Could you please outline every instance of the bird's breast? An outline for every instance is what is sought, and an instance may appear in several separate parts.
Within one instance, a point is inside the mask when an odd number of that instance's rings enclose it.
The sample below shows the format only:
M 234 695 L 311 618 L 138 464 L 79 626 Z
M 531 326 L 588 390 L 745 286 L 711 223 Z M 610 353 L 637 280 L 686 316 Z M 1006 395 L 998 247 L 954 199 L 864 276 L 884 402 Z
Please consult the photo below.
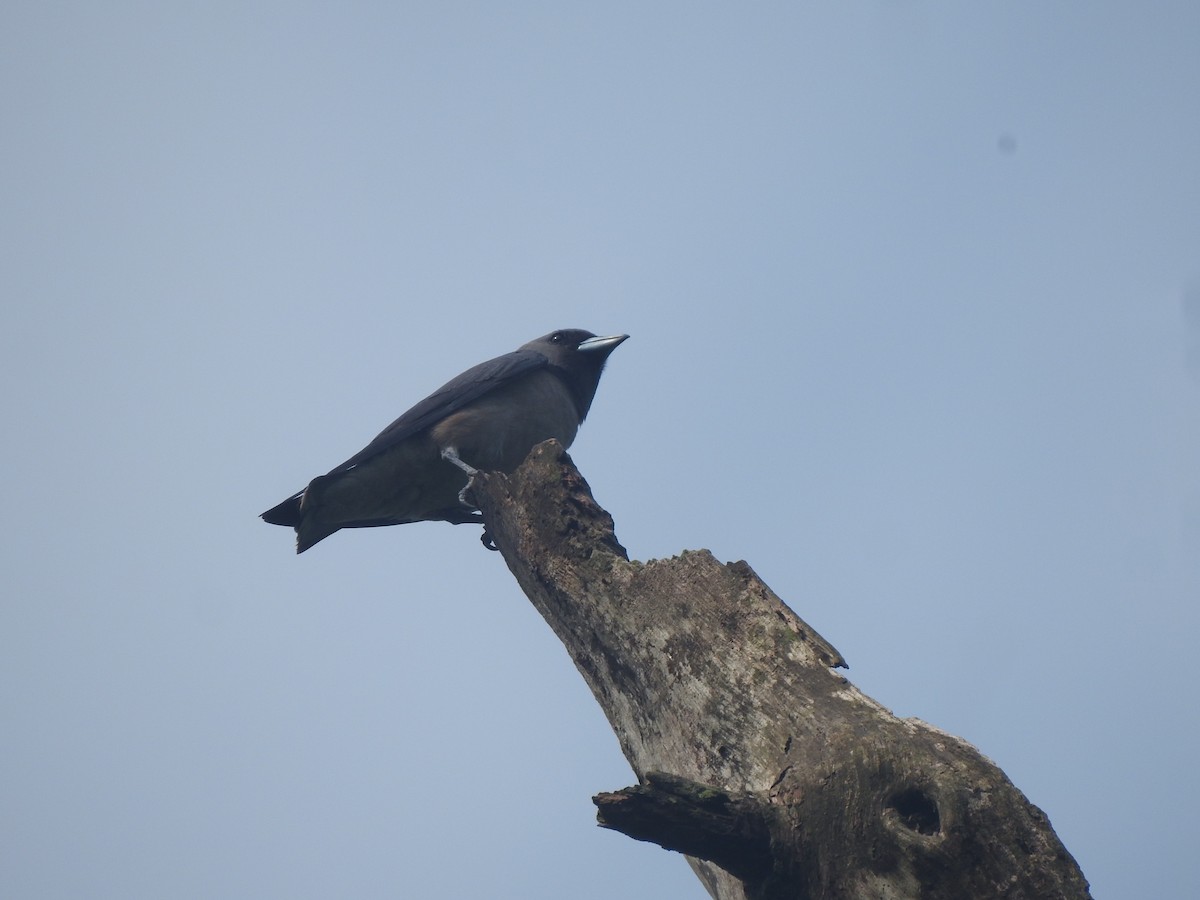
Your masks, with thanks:
M 568 389 L 557 376 L 545 370 L 532 373 L 490 393 L 448 416 L 432 428 L 430 433 L 439 448 L 454 447 L 465 462 L 484 471 L 511 471 L 521 464 L 535 444 L 554 438 L 566 447 L 572 443 L 578 430 L 578 414 Z

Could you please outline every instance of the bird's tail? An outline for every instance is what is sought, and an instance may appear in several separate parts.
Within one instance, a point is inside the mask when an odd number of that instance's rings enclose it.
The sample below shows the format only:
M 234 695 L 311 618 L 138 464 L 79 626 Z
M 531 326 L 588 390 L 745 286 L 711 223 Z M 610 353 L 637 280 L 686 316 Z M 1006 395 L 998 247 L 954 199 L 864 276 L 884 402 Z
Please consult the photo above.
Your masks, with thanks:
M 299 492 L 276 506 L 259 515 L 266 523 L 290 527 L 298 527 L 302 521 L 301 508 L 301 500 L 304 492 Z
M 331 534 L 341 529 L 339 525 L 330 525 L 318 521 L 311 515 L 305 515 L 300 503 L 308 492 L 311 496 L 314 488 L 319 487 L 320 478 L 314 480 L 306 490 L 300 492 L 261 514 L 261 518 L 268 523 L 296 529 L 297 538 L 296 553 L 300 554 Z
M 297 537 L 296 542 L 296 554 L 302 553 L 323 539 L 340 530 L 340 526 L 331 526 L 310 521 L 306 521 L 296 528 Z

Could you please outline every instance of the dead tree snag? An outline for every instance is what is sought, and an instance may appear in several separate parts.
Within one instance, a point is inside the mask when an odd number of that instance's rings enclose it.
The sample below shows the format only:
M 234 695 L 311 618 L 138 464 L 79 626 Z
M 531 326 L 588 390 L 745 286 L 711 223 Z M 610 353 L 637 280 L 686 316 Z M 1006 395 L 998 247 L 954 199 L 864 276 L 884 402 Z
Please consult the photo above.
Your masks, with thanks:
M 721 565 L 705 550 L 645 563 L 631 561 L 615 537 L 613 524 L 561 447 L 552 442 L 537 446 L 517 473 L 480 475 L 472 488 L 488 529 L 525 593 L 560 639 L 606 714 L 640 784 L 594 798 L 602 825 L 685 853 L 707 890 L 717 900 L 768 898 L 843 900 L 870 898 L 1080 900 L 1089 897 L 1087 882 L 1045 817 L 972 745 L 916 719 L 898 719 L 833 670 L 845 664 L 837 651 L 781 601 L 744 562 Z

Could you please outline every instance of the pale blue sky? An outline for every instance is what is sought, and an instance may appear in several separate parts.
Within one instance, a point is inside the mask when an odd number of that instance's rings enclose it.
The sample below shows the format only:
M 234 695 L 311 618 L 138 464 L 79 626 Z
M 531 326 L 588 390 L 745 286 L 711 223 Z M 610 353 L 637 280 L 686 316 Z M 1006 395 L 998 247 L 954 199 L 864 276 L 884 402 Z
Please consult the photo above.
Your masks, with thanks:
M 890 3 L 7 4 L 0 13 L 0 343 L 5 587 L 0 617 L 0 895 L 24 898 L 704 897 L 681 858 L 594 827 L 591 795 L 632 781 L 615 739 L 562 649 L 473 528 L 431 525 L 342 533 L 297 559 L 289 533 L 255 516 L 359 448 L 395 416 L 460 370 L 559 326 L 633 335 L 614 355 L 573 455 L 634 558 L 708 547 L 722 560 L 743 559 L 849 659 L 851 679 L 881 702 L 974 741 L 1046 812 L 1101 897 L 1195 898 L 1200 535 L 1200 316 L 1184 302 L 1200 295 L 1200 6 L 1192 2 Z

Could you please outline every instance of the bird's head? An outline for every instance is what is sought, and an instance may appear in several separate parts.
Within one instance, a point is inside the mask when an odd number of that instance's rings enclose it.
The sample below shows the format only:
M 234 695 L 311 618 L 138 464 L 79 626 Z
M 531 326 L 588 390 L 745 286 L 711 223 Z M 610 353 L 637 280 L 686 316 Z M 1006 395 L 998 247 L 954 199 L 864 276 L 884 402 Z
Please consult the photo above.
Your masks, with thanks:
M 625 334 L 601 337 L 583 329 L 561 329 L 524 344 L 523 349 L 535 351 L 545 356 L 553 370 L 557 371 L 570 387 L 581 422 L 585 418 L 593 399 L 603 369 L 611 352 L 629 337 Z

